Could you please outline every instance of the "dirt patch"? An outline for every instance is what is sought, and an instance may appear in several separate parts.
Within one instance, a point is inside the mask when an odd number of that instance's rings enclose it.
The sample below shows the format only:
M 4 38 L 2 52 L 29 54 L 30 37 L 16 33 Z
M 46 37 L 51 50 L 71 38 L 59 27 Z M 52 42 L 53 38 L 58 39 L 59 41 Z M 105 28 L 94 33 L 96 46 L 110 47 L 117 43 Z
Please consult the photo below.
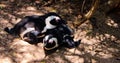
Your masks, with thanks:
M 35 1 L 30 0 L 32 1 L 25 0 L 24 2 L 20 0 L 1 0 L 0 3 L 0 63 L 6 63 L 4 62 L 11 63 L 120 63 L 120 32 L 119 34 L 120 30 L 120 11 L 118 10 L 113 12 L 108 15 L 106 15 L 100 11 L 96 12 L 95 19 L 92 19 L 90 22 L 89 20 L 85 22 L 85 23 L 81 25 L 76 29 L 74 27 L 73 22 L 78 19 L 81 18 L 80 9 L 81 6 L 78 5 L 82 3 L 77 0 L 73 1 L 62 0 L 60 1 L 54 1 L 55 0 L 48 1 L 39 1 L 35 0 Z M 50 12 L 52 11 L 56 12 L 61 15 L 63 19 L 64 19 L 68 22 L 68 26 L 69 26 L 74 30 L 74 34 L 75 36 L 74 40 L 78 40 L 81 39 L 81 43 L 78 48 L 72 49 L 62 49 L 58 50 L 54 53 L 45 58 L 44 57 L 45 55 L 42 46 L 42 44 L 40 43 L 36 45 L 33 45 L 12 36 L 11 36 L 2 30 L 7 26 L 12 27 L 13 27 L 13 25 L 20 21 L 20 19 L 24 17 L 24 16 L 33 15 L 41 15 L 48 12 Z M 52 4 L 51 1 L 53 1 Z

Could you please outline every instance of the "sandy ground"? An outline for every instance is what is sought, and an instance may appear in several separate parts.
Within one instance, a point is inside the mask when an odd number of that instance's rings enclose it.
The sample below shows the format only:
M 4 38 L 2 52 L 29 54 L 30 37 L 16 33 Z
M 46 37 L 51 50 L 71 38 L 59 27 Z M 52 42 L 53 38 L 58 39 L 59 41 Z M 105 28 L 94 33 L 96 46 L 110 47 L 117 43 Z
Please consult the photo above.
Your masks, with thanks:
M 62 2 L 54 3 L 56 4 L 37 5 L 39 2 L 36 1 L 36 4 L 34 4 L 27 2 L 23 3 L 23 2 L 11 0 L 11 2 L 7 1 L 0 1 L 0 63 L 120 63 L 120 22 L 120 12 L 115 12 L 106 16 L 106 15 L 98 13 L 99 17 L 95 17 L 98 19 L 93 22 L 87 21 L 81 25 L 76 29 L 74 27 L 72 23 L 74 22 L 72 21 L 78 20 L 80 17 L 79 9 L 74 5 L 70 3 Z M 4 28 L 8 26 L 11 27 L 12 27 L 18 22 L 25 16 L 32 15 L 41 15 L 48 12 L 52 12 L 51 11 L 57 12 L 59 14 L 66 20 L 68 21 L 68 26 L 70 26 L 74 31 L 74 36 L 75 36 L 74 40 L 81 40 L 81 43 L 78 48 L 68 49 L 65 48 L 58 50 L 54 53 L 50 55 L 45 58 L 44 50 L 43 50 L 41 42 L 36 45 L 30 44 L 29 43 L 24 41 L 19 38 L 16 38 L 10 35 L 3 31 Z M 15 3 L 18 2 L 19 4 Z M 49 5 L 51 6 L 46 6 Z M 22 5 L 23 4 L 25 5 Z M 78 9 L 75 9 L 76 8 Z

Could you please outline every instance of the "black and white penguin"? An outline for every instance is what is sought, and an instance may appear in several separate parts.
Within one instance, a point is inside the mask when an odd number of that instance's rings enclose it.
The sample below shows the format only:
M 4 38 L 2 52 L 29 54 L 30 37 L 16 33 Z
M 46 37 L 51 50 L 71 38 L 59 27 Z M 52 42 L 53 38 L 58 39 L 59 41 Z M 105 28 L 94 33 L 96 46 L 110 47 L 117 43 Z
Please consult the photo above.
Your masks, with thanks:
M 56 28 L 58 29 L 60 34 L 62 37 L 63 46 L 69 48 L 73 48 L 78 47 L 81 41 L 81 40 L 76 41 L 72 40 L 74 39 L 73 32 L 73 30 L 68 26 L 64 24 L 61 25 Z
M 46 35 L 43 40 L 44 49 L 47 50 L 51 50 L 57 48 L 59 46 L 58 41 L 58 39 L 54 36 L 51 34 L 47 35 Z
M 3 29 L 10 34 L 12 35 L 21 37 L 23 40 L 32 41 L 33 41 L 33 42 L 37 40 L 38 35 L 41 35 L 45 33 L 48 29 L 52 29 L 56 27 L 61 24 L 65 24 L 65 21 L 63 20 L 62 19 L 59 15 L 53 12 L 49 12 L 51 13 L 48 13 L 44 15 L 38 16 L 39 15 L 27 16 L 25 17 L 12 28 L 5 27 L 7 28 Z
M 50 33 L 46 34 L 44 38 L 43 39 L 43 46 L 45 54 L 46 55 L 48 55 L 54 53 L 59 47 L 60 45 L 61 47 L 62 39 L 59 37 L 62 35 L 59 36 L 56 31 L 55 29 L 53 30 L 51 30 Z
M 8 28 L 7 26 L 4 30 L 8 33 L 14 36 L 18 36 L 22 38 L 22 40 L 26 40 L 27 39 L 29 41 L 35 41 L 37 37 L 37 35 L 40 33 L 41 29 L 42 31 L 45 25 L 45 23 L 43 17 L 45 16 L 40 16 L 34 15 L 32 16 L 28 16 L 24 17 L 21 21 L 16 24 L 15 25 L 13 28 Z
M 73 40 L 74 38 L 72 35 L 71 37 L 72 33 L 71 29 L 67 26 L 63 25 L 65 26 L 59 26 L 53 29 L 46 30 L 48 31 L 45 33 L 45 36 L 49 35 L 56 38 L 57 40 L 57 44 L 60 48 L 61 47 L 74 48 L 78 46 L 79 46 L 80 42 L 80 39 L 79 41 L 75 41 Z M 54 45 L 53 47 L 49 48 L 49 50 L 52 49 L 54 49 Z M 49 42 L 50 39 L 46 39 L 46 42 L 48 40 Z
M 67 24 L 67 22 L 62 19 L 59 15 L 53 12 L 51 12 L 46 14 L 45 15 L 45 26 L 43 30 L 42 29 L 42 33 L 46 32 L 48 29 L 52 29 L 57 27 L 58 26 L 62 24 Z
M 67 25 L 66 21 L 62 20 L 63 19 L 59 16 L 53 13 L 52 15 L 51 13 L 47 15 L 49 17 L 46 17 L 45 22 L 46 22 L 46 26 L 44 28 L 42 32 L 45 32 L 45 35 L 48 35 L 45 37 L 48 37 L 44 39 L 46 40 L 42 42 L 44 42 L 47 43 L 43 45 L 45 45 L 45 48 L 44 49 L 48 51 L 49 49 L 49 51 L 52 50 L 59 48 L 57 47 L 62 47 L 63 46 L 69 48 L 73 48 L 79 46 L 80 42 L 80 40 L 78 41 L 74 41 L 73 38 L 75 38 L 71 35 L 73 35 L 73 33 L 72 29 L 68 26 Z M 52 37 L 53 38 L 55 39 L 53 41 Z M 51 36 L 52 38 L 50 38 Z

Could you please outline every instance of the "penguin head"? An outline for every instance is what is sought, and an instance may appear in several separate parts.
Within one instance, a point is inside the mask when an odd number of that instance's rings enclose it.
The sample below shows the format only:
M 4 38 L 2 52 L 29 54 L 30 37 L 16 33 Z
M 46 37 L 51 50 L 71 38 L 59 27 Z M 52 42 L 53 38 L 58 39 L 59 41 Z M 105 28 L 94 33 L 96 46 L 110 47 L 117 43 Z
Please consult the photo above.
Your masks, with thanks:
M 66 24 L 66 21 L 65 21 L 57 14 L 53 12 L 49 12 L 51 13 L 46 14 L 46 19 L 45 20 L 46 24 L 52 25 L 55 26 L 63 24 Z
M 38 35 L 38 32 L 34 30 L 29 32 L 28 32 L 23 35 L 22 39 L 28 42 L 37 42 L 38 37 L 37 33 Z
M 46 50 L 50 50 L 54 49 L 58 47 L 58 42 L 57 38 L 50 34 L 48 36 L 47 34 L 43 40 L 44 48 Z
M 34 23 L 30 22 L 26 24 L 25 23 L 24 27 L 21 28 L 20 32 L 20 36 L 22 39 L 23 40 L 30 42 L 35 42 L 37 39 L 38 34 L 40 33 L 38 29 L 34 26 Z

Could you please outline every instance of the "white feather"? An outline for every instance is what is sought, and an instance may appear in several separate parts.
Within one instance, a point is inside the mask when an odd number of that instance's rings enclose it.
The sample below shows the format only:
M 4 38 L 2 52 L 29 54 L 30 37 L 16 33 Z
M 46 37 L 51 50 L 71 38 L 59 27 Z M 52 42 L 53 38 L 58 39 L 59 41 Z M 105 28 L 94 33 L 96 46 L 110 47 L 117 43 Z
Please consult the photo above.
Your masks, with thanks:
M 25 31 L 20 34 L 20 35 L 23 40 L 23 36 L 27 33 L 31 31 L 35 30 L 35 28 L 27 28 Z
M 46 26 L 44 28 L 42 32 L 43 33 L 47 31 L 47 29 L 52 29 L 56 27 L 55 25 L 50 24 L 50 21 L 54 19 L 59 20 L 57 19 L 61 19 L 57 16 L 50 16 L 46 18 L 45 21 Z

